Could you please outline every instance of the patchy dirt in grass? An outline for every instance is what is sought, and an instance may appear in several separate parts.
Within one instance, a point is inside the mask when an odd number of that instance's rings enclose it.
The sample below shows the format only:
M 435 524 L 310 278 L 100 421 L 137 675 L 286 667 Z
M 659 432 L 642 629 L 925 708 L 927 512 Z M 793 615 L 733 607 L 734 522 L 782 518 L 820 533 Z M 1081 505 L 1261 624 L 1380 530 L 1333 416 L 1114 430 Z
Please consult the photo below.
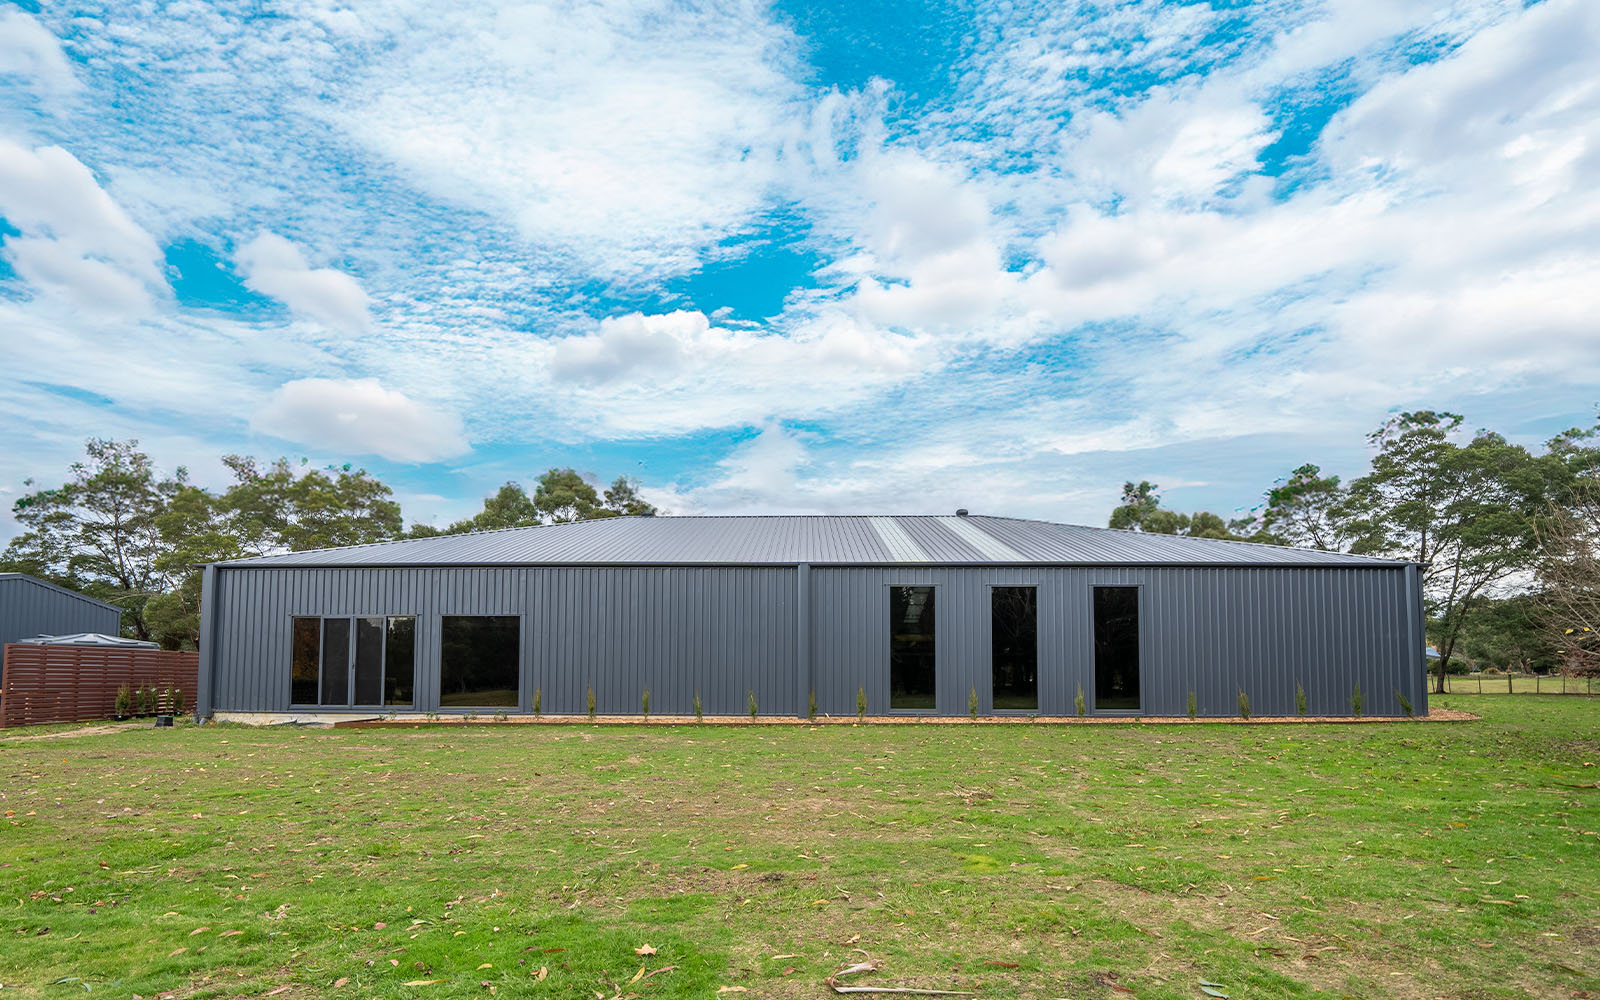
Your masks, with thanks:
M 0 742 L 16 742 L 57 739 L 67 739 L 108 734 L 127 731 L 131 728 L 128 724 L 116 723 L 118 724 L 89 725 L 76 728 L 36 733 L 22 732 L 0 736 Z

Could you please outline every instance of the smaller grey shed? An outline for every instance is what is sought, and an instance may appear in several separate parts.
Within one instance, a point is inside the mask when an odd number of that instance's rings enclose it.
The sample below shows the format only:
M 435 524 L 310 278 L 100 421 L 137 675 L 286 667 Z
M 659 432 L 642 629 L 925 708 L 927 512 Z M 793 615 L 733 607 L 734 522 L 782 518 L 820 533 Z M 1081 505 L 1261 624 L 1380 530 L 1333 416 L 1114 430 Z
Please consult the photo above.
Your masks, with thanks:
M 77 633 L 100 633 L 115 636 L 120 632 L 121 611 L 115 606 L 69 589 L 22 573 L 0 573 L 0 645 L 47 634 L 56 636 Z

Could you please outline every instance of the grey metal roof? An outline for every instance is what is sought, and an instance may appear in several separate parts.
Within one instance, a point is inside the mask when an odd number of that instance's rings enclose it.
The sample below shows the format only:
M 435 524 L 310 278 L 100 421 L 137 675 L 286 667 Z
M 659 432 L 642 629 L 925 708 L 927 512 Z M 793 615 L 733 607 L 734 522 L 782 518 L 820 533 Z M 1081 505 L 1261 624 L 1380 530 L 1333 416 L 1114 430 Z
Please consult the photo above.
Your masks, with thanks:
M 20 572 L 2 572 L 0 576 L 0 581 L 19 581 L 68 596 L 83 602 L 114 611 L 121 615 L 121 609 L 111 603 L 97 599 L 63 586 Z
M 1171 536 L 991 516 L 774 516 L 624 517 L 405 540 L 280 554 L 222 563 L 226 567 L 500 565 L 972 565 L 1015 564 L 1102 565 L 1399 566 L 1402 562 L 1345 554 L 1241 542 Z

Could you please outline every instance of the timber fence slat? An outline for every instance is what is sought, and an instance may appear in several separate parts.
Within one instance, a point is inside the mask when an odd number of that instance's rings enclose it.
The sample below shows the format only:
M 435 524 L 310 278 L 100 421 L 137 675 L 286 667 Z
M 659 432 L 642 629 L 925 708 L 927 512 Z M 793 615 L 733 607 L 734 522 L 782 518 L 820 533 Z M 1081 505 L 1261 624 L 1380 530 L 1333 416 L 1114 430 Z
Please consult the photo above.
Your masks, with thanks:
M 168 697 L 168 689 L 182 691 L 186 708 L 193 705 L 198 675 L 198 653 L 155 650 L 132 650 L 8 643 L 4 648 L 3 682 L 0 686 L 0 727 L 112 719 L 118 689 L 127 684 L 131 692 L 154 686 L 158 693 L 157 712 L 170 713 L 173 707 Z M 134 712 L 142 712 L 142 705 L 135 705 Z

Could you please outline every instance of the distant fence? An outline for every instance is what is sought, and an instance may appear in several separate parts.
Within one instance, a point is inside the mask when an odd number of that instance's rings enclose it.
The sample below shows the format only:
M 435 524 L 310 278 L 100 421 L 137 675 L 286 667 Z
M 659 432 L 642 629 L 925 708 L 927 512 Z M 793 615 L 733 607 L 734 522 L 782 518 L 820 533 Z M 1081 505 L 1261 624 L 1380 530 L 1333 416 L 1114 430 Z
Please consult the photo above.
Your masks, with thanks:
M 1448 694 L 1557 694 L 1593 695 L 1600 691 L 1600 686 L 1594 677 L 1569 677 L 1563 674 L 1472 673 L 1447 676 L 1446 683 Z
M 167 689 L 181 690 L 186 708 L 194 705 L 198 674 L 198 653 L 159 650 L 10 644 L 4 646 L 3 680 L 0 684 L 0 727 L 84 721 L 114 718 L 117 691 L 125 685 L 133 692 L 142 687 L 157 689 L 159 712 L 171 712 Z

